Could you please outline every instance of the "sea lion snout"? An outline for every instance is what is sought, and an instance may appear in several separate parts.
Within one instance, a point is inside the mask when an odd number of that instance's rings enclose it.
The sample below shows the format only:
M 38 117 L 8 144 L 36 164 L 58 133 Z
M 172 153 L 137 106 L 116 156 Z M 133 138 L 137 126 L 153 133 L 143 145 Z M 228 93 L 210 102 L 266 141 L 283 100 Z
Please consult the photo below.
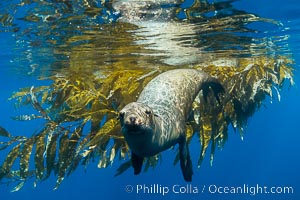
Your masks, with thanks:
M 122 127 L 124 125 L 134 126 L 135 125 L 141 125 L 143 123 L 142 116 L 139 116 L 139 114 L 131 110 L 124 111 L 127 109 L 123 109 L 119 114 L 119 119 L 121 123 Z
M 153 127 L 153 113 L 151 109 L 147 106 L 140 103 L 134 102 L 127 105 L 120 111 L 119 115 L 119 119 L 121 124 L 122 130 L 122 132 L 127 134 L 139 132 L 151 132 L 151 131 Z
M 132 116 L 128 118 L 130 119 L 129 120 L 131 124 L 135 124 L 136 118 L 137 117 Z
M 141 118 L 136 116 L 132 116 L 132 115 L 128 117 L 130 119 L 128 120 L 131 125 L 141 125 L 143 122 Z
M 130 125 L 132 126 L 137 125 L 135 126 L 143 124 L 143 122 L 140 116 L 139 118 L 137 115 L 131 114 L 127 116 L 125 116 L 124 120 L 124 124 L 126 125 Z

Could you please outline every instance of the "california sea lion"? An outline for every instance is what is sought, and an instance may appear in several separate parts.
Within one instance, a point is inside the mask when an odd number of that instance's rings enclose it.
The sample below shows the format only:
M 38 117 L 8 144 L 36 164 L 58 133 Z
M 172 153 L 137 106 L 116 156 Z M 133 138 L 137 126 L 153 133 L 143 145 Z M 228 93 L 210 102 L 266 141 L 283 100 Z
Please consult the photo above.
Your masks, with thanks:
M 207 95 L 209 88 L 212 88 L 215 95 L 218 99 L 218 94 L 225 91 L 218 81 L 205 73 L 194 69 L 177 69 L 164 72 L 156 77 L 148 83 L 141 93 L 137 101 L 126 105 L 120 112 L 119 116 L 123 133 L 126 141 L 131 149 L 132 153 L 131 159 L 134 170 L 134 174 L 140 174 L 144 157 L 148 157 L 153 156 L 173 146 L 178 143 L 179 145 L 180 164 L 185 181 L 191 181 L 193 172 L 192 165 L 186 140 L 186 122 L 191 112 L 191 106 L 198 93 L 202 90 L 204 97 Z

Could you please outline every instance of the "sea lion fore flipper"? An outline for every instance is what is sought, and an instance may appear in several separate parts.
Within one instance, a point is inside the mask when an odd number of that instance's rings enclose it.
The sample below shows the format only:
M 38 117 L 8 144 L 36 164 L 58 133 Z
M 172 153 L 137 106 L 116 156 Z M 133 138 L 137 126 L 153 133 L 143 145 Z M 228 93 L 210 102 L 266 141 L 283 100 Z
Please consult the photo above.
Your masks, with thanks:
M 189 152 L 188 145 L 186 142 L 185 138 L 183 141 L 179 143 L 179 148 L 180 164 L 183 176 L 185 180 L 185 181 L 190 182 L 192 181 L 193 170 L 192 167 L 192 163 Z
M 142 167 L 144 158 L 142 157 L 140 157 L 132 152 L 131 157 L 132 167 L 133 165 L 134 170 L 134 174 L 137 175 L 141 172 Z

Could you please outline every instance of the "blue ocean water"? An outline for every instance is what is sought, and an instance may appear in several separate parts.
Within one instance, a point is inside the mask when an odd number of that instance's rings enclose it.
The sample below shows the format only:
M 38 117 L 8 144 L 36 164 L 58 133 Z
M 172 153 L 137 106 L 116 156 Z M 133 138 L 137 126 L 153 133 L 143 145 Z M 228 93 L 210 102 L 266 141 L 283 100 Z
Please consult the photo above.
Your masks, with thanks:
M 89 165 L 87 169 L 80 168 L 63 182 L 57 191 L 52 191 L 55 184 L 55 178 L 51 177 L 34 188 L 32 183 L 28 182 L 20 191 L 13 193 L 9 192 L 10 186 L 0 185 L 1 199 L 7 200 L 26 199 L 42 199 L 46 200 L 61 199 L 146 199 L 210 199 L 214 200 L 251 199 L 257 200 L 270 199 L 283 199 L 296 200 L 300 198 L 300 158 L 298 154 L 300 150 L 299 142 L 300 138 L 298 129 L 300 108 L 299 103 L 299 74 L 298 70 L 300 59 L 299 49 L 300 35 L 300 19 L 298 15 L 300 4 L 295 0 L 288 0 L 283 2 L 279 0 L 249 1 L 243 0 L 232 3 L 237 8 L 264 17 L 280 21 L 288 28 L 285 33 L 288 37 L 287 44 L 295 61 L 295 86 L 290 88 L 286 85 L 282 90 L 280 103 L 275 97 L 270 104 L 270 99 L 266 99 L 264 104 L 249 120 L 247 129 L 243 139 L 231 129 L 229 138 L 222 150 L 217 149 L 213 165 L 211 167 L 207 156 L 199 170 L 194 166 L 193 182 L 189 184 L 183 181 L 179 165 L 173 166 L 174 151 L 167 151 L 163 153 L 163 161 L 156 168 L 138 176 L 133 176 L 132 171 L 128 170 L 122 176 L 114 177 L 117 168 L 121 162 L 117 162 L 105 169 L 98 169 L 96 162 Z M 31 135 L 35 130 L 38 122 L 16 122 L 9 117 L 19 113 L 8 99 L 13 92 L 23 87 L 50 84 L 46 81 L 41 81 L 29 73 L 26 77 L 22 71 L 29 72 L 34 66 L 18 70 L 18 65 L 25 66 L 21 58 L 19 63 L 14 61 L 18 52 L 22 56 L 34 56 L 30 50 L 26 53 L 13 50 L 11 45 L 17 42 L 14 33 L 2 31 L 0 40 L 1 44 L 0 62 L 1 80 L 0 89 L 1 93 L 0 102 L 0 125 L 15 135 L 26 134 Z M 277 194 L 256 194 L 252 191 L 253 187 L 268 188 L 274 187 L 278 189 Z M 247 194 L 226 194 L 223 187 L 240 187 L 247 188 Z M 191 145 L 192 159 L 196 166 L 199 150 L 199 145 L 196 140 Z M 294 190 L 291 194 L 285 194 L 281 189 L 288 186 Z M 41 62 L 48 62 L 47 58 L 40 58 Z M 163 195 L 163 191 L 169 192 Z

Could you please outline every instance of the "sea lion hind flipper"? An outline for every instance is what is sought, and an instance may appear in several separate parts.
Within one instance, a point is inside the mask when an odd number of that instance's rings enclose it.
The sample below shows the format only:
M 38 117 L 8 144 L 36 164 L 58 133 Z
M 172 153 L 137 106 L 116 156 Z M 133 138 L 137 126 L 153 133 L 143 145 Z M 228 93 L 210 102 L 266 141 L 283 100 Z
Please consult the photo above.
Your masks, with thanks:
M 225 93 L 225 90 L 221 83 L 215 78 L 210 77 L 207 81 L 203 83 L 202 88 L 203 92 L 203 96 L 206 103 L 207 102 L 208 94 L 210 90 L 211 88 L 213 92 L 215 97 L 219 104 L 220 104 L 220 99 L 219 95 Z
M 134 168 L 134 175 L 138 175 L 141 171 L 143 163 L 144 158 L 137 155 L 132 152 L 131 156 L 131 160 L 133 168 Z
M 192 163 L 189 152 L 188 145 L 186 142 L 186 141 L 179 143 L 179 150 L 180 164 L 183 176 L 185 181 L 190 182 L 192 181 L 192 177 L 193 173 Z

